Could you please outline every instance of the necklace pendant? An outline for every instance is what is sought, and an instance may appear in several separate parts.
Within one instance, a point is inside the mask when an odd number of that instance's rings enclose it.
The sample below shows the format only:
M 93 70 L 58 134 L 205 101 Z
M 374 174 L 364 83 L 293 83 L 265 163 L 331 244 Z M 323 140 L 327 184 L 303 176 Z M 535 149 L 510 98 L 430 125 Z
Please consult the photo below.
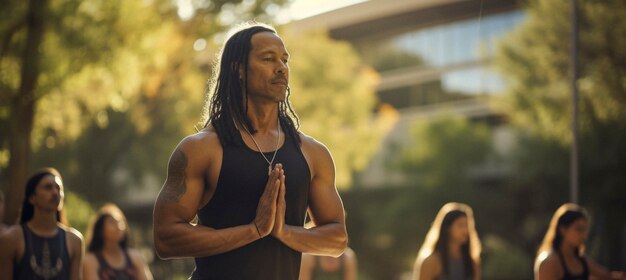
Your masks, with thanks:
M 271 165 L 268 165 L 268 177 L 270 175 L 272 170 Z

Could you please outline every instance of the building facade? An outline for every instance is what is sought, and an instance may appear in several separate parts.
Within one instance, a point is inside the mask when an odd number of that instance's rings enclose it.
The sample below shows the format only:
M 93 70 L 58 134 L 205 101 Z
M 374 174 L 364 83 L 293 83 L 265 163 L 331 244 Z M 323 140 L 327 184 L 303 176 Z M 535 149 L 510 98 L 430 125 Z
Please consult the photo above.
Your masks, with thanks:
M 381 79 L 377 89 L 378 98 L 381 103 L 390 105 L 399 112 L 399 119 L 365 172 L 361 172 L 356 178 L 360 185 L 368 187 L 401 184 L 406 178 L 385 168 L 388 161 L 387 157 L 394 157 L 391 145 L 411 145 L 408 135 L 409 129 L 413 123 L 443 114 L 458 114 L 474 120 L 488 123 L 493 129 L 493 144 L 496 150 L 505 151 L 511 147 L 514 138 L 506 124 L 506 115 L 491 108 L 488 103 L 492 97 L 502 94 L 505 87 L 504 82 L 492 67 L 491 63 L 499 40 L 523 21 L 525 14 L 516 0 L 370 0 L 290 23 L 288 30 L 305 31 L 311 29 L 326 29 L 334 39 L 349 41 L 358 52 L 363 60 L 380 74 Z M 487 166 L 483 173 L 498 173 L 502 171 Z

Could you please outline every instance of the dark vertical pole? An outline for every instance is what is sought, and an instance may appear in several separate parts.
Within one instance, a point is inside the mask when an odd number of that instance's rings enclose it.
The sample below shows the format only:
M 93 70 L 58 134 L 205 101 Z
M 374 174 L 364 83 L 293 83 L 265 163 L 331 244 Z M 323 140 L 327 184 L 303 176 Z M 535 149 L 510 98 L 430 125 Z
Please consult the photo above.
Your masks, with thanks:
M 578 195 L 579 192 L 578 169 L 578 102 L 579 96 L 577 84 L 578 74 L 578 59 L 577 55 L 578 51 L 578 13 L 577 0 L 571 0 L 571 45 L 570 49 L 571 69 L 571 80 L 572 102 L 571 120 L 572 134 L 571 154 L 570 163 L 570 201 L 577 204 L 579 200 Z

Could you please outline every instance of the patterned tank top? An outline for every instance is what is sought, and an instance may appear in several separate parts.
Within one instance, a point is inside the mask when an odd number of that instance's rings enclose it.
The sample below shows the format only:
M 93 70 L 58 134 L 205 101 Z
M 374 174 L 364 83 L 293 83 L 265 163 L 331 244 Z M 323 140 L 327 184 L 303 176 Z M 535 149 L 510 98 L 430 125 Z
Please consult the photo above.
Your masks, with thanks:
M 66 237 L 66 233 L 64 229 L 58 228 L 56 235 L 51 237 L 42 237 L 32 232 L 26 224 L 21 224 L 24 237 L 25 249 L 23 257 L 15 264 L 14 268 L 13 279 L 18 280 L 38 280 L 42 279 L 49 280 L 65 280 L 70 278 L 70 258 L 67 247 Z
M 137 271 L 132 262 L 128 254 L 127 250 L 123 250 L 125 261 L 125 266 L 122 268 L 115 268 L 111 266 L 104 258 L 100 252 L 95 253 L 99 264 L 99 268 L 98 275 L 101 280 L 131 280 L 138 279 Z

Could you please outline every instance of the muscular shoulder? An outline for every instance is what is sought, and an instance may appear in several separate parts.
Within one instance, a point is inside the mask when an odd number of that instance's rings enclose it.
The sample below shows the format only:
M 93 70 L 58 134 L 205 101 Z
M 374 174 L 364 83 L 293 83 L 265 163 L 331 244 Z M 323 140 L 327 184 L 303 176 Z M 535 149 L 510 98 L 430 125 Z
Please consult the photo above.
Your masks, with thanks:
M 318 141 L 312 137 L 307 135 L 303 133 L 300 133 L 300 138 L 302 142 L 302 146 L 301 149 L 309 165 L 313 177 L 316 177 L 316 175 L 325 174 L 333 174 L 334 178 L 334 162 L 330 153 L 327 147 L 322 143 Z
M 191 135 L 189 135 L 182 139 L 172 154 L 170 161 L 179 161 L 183 159 L 191 163 L 202 164 L 210 162 L 212 158 L 217 152 L 221 150 L 221 145 L 217 133 L 211 128 L 205 128 L 199 132 Z
M 209 127 L 202 130 L 195 134 L 189 135 L 182 139 L 178 147 L 186 152 L 188 151 L 192 151 L 195 153 L 201 153 L 204 151 L 208 151 L 220 147 L 219 137 L 216 131 L 213 128 Z
M 303 133 L 300 133 L 300 138 L 302 142 L 302 150 L 305 155 L 307 159 L 312 161 L 315 163 L 319 162 L 319 163 L 327 166 L 329 162 L 332 163 L 332 157 L 327 147 L 322 143 L 314 138 Z
M 311 136 L 305 134 L 301 132 L 299 133 L 302 144 L 302 148 L 305 149 L 319 150 L 324 151 L 328 151 L 327 147 L 322 143 Z

